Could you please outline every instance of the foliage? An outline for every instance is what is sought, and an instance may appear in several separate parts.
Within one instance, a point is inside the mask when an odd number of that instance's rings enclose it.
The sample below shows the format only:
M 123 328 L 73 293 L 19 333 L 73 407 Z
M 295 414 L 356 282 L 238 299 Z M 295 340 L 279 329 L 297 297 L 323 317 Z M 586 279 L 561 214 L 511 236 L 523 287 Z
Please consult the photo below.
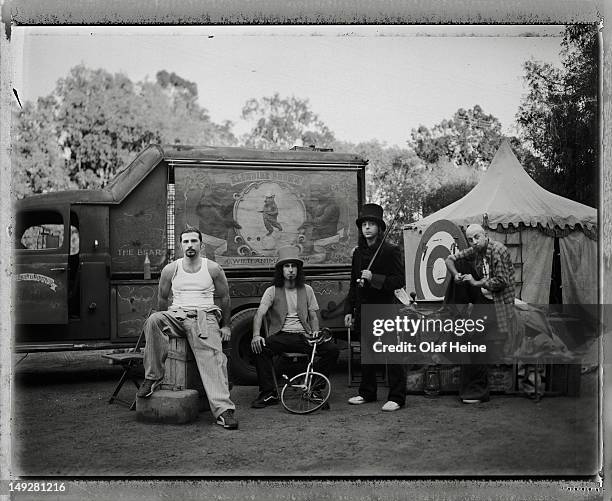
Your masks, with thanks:
M 445 207 L 465 196 L 478 182 L 481 176 L 481 172 L 475 170 L 470 167 L 456 167 L 448 162 L 446 165 L 441 165 L 437 166 L 430 172 L 430 176 L 437 180 L 437 187 L 424 195 L 422 202 L 422 214 L 424 217 Z
M 126 157 L 143 149 L 150 141 L 160 141 L 159 135 L 147 128 L 141 113 L 144 104 L 141 96 L 136 93 L 133 83 L 123 74 L 112 75 L 104 70 L 90 70 L 81 65 L 72 69 L 67 77 L 58 81 L 54 94 L 58 104 L 55 111 L 56 136 L 64 151 L 69 179 L 80 187 L 99 188 L 106 184 L 114 174 L 117 166 L 124 163 Z
M 424 217 L 437 211 L 449 205 L 465 196 L 475 185 L 467 181 L 457 181 L 455 182 L 449 182 L 442 185 L 434 192 L 425 196 L 423 200 L 422 212 Z
M 561 69 L 544 62 L 528 61 L 524 64 L 525 78 L 529 91 L 522 101 L 517 117 L 521 138 L 533 151 L 540 165 L 526 167 L 534 179 L 548 190 L 592 206 L 597 206 L 598 181 L 597 172 L 598 136 L 597 132 L 598 116 L 598 45 L 596 28 L 591 25 L 574 25 L 566 27 L 562 44 Z
M 13 174 L 12 184 L 13 196 L 17 198 L 22 198 L 27 195 L 60 189 L 76 188 L 76 184 L 69 179 L 64 170 L 64 163 L 63 152 L 55 134 L 53 111 L 56 105 L 54 97 L 50 96 L 46 98 L 41 98 L 36 106 L 30 102 L 25 103 L 23 109 L 14 110 L 14 125 L 12 146 L 13 152 L 12 166 Z
M 255 124 L 250 132 L 242 138 L 246 146 L 268 149 L 273 148 L 287 149 L 297 145 L 301 146 L 315 145 L 319 147 L 329 147 L 334 140 L 334 135 L 322 121 L 317 114 L 312 111 L 308 100 L 294 97 L 282 98 L 276 92 L 273 96 L 248 100 L 242 110 L 242 118 Z
M 501 130 L 501 124 L 497 118 L 484 112 L 480 106 L 476 105 L 471 109 L 466 110 L 461 108 L 455 112 L 452 118 L 443 120 L 430 129 L 422 125 L 417 129 L 413 129 L 408 144 L 424 162 L 431 165 L 449 161 L 458 166 L 467 166 L 479 170 L 486 169 L 493 157 L 503 137 Z
M 97 188 L 105 186 L 112 177 L 150 143 L 234 144 L 235 140 L 229 121 L 221 125 L 212 123 L 206 111 L 197 104 L 197 86 L 165 71 L 159 72 L 155 83 L 147 81 L 135 84 L 124 74 L 112 74 L 102 69 L 92 70 L 81 64 L 70 70 L 68 75 L 58 81 L 53 92 L 35 103 L 25 103 L 24 108 L 16 112 L 13 134 L 13 165 L 17 166 L 12 190 L 17 197 L 69 187 L 82 188 Z
M 397 242 L 401 242 L 401 230 L 404 224 L 414 221 L 419 213 L 423 196 L 431 189 L 437 185 L 438 181 L 428 174 L 424 164 L 413 151 L 396 147 L 390 147 L 385 144 L 375 140 L 355 144 L 343 142 L 333 143 L 334 151 L 356 153 L 369 161 L 366 171 L 367 202 L 379 203 L 384 209 L 386 221 L 391 221 L 397 215 L 395 230 L 390 239 Z
M 198 95 L 197 84 L 184 79 L 174 73 L 168 73 L 165 69 L 156 73 L 156 80 L 160 87 L 165 90 L 169 89 L 180 94 L 183 100 L 193 105 L 197 99 Z

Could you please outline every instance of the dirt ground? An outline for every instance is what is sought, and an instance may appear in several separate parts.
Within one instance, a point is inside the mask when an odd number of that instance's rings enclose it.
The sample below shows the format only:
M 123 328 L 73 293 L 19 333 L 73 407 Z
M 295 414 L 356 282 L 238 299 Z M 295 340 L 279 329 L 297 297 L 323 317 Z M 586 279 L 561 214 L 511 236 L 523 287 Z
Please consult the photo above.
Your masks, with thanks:
M 229 431 L 215 425 L 210 412 L 202 412 L 196 422 L 184 425 L 145 424 L 136 421 L 135 413 L 120 405 L 108 405 L 108 399 L 120 374 L 120 368 L 108 364 L 98 352 L 65 352 L 49 354 L 30 354 L 16 366 L 14 374 L 12 471 L 14 475 L 89 477 L 238 476 L 242 477 L 279 476 L 357 476 L 361 477 L 450 476 L 573 476 L 594 475 L 598 469 L 598 373 L 583 373 L 580 397 L 548 397 L 538 402 L 515 396 L 494 396 L 489 403 L 470 406 L 463 405 L 452 395 L 429 399 L 419 395 L 408 395 L 405 409 L 392 413 L 380 412 L 387 388 L 379 388 L 379 402 L 350 407 L 345 401 L 356 392 L 347 385 L 346 362 L 341 361 L 332 378 L 331 410 L 304 416 L 287 414 L 280 405 L 258 410 L 250 408 L 249 403 L 257 394 L 257 387 L 235 386 L 232 391 L 240 424 L 239 431 Z M 126 383 L 124 396 L 133 394 L 134 388 Z

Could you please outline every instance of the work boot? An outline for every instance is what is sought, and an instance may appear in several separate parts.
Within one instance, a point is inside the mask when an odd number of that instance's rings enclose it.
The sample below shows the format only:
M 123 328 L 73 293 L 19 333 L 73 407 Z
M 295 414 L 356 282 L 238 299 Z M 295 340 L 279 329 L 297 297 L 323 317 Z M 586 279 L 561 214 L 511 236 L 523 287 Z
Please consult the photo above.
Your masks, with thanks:
M 224 427 L 226 429 L 238 429 L 238 422 L 234 415 L 234 409 L 229 409 L 225 411 L 217 418 L 216 423 L 217 424 Z
M 145 379 L 139 388 L 136 395 L 139 398 L 146 398 L 150 397 L 160 384 L 162 380 L 155 380 Z

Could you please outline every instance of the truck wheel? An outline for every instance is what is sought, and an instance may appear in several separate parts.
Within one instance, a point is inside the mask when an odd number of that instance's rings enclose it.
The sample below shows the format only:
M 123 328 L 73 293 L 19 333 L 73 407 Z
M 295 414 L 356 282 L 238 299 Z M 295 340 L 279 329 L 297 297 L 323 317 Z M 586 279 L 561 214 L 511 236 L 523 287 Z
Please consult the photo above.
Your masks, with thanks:
M 258 384 L 256 371 L 250 346 L 252 335 L 252 324 L 257 308 L 248 308 L 238 313 L 231 318 L 231 332 L 232 332 L 230 344 L 231 348 L 230 367 L 231 376 L 233 383 L 243 385 L 254 385 Z

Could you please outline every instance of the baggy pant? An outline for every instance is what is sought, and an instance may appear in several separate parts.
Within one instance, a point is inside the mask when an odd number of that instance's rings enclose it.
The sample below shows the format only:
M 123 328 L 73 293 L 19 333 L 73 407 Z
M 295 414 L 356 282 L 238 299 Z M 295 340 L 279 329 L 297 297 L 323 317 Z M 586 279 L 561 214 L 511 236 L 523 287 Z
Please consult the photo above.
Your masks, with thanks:
M 158 380 L 164 378 L 164 369 L 169 347 L 169 337 L 179 337 L 186 338 L 193 352 L 209 403 L 211 411 L 215 418 L 228 409 L 236 409 L 230 398 L 227 370 L 227 359 L 222 350 L 222 341 L 217 317 L 214 312 L 199 312 L 197 316 L 178 318 L 176 312 L 170 311 L 154 312 L 147 320 L 144 327 L 146 342 L 144 353 L 144 359 L 145 379 Z
M 487 353 L 472 353 L 467 355 L 467 363 L 461 365 L 459 399 L 470 399 L 488 401 L 490 396 L 489 387 L 489 368 L 502 359 L 505 336 L 498 331 L 493 301 L 481 298 L 479 303 L 474 304 L 472 312 L 472 318 L 488 318 L 485 322 L 485 334 L 473 334 L 471 340 L 473 344 L 484 344 L 487 348 Z

